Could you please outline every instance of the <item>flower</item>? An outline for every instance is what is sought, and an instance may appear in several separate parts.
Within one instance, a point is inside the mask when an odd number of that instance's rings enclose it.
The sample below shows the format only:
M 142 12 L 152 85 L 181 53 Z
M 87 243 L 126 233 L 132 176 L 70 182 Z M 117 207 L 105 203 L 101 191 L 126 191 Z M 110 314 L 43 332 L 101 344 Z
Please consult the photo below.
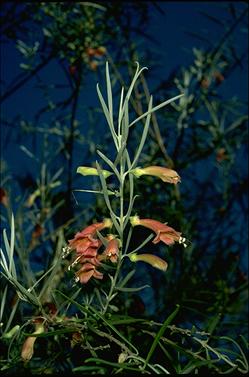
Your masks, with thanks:
M 90 248 L 99 248 L 101 244 L 102 243 L 98 240 L 91 237 L 91 235 L 82 235 L 80 232 L 75 235 L 74 239 L 68 241 L 71 248 L 71 249 L 76 250 L 77 254 L 84 254 L 86 250 L 87 250 Z
M 96 176 L 100 175 L 99 174 L 97 169 L 93 167 L 79 166 L 77 169 L 76 173 L 78 173 L 84 176 L 92 175 Z M 106 178 L 113 174 L 113 173 L 110 172 L 106 170 L 101 170 L 102 173 L 105 178 Z
M 1 187 L 0 188 L 0 203 L 4 205 L 6 207 L 8 206 L 8 202 L 9 202 L 7 193 L 5 189 Z
M 89 281 L 91 277 L 93 277 L 97 279 L 101 279 L 103 278 L 103 274 L 96 270 L 96 266 L 94 264 L 90 263 L 84 263 L 80 270 L 76 272 L 76 282 L 79 281 L 83 284 L 85 284 Z
M 215 71 L 213 74 L 213 76 L 215 80 L 216 84 L 221 84 L 222 82 L 222 80 L 223 82 L 225 78 L 224 77 L 220 71 Z
M 81 231 L 77 233 L 74 238 L 68 241 L 68 245 L 63 250 L 63 258 L 74 249 L 76 252 L 76 257 L 72 263 L 68 268 L 69 270 L 73 267 L 78 264 L 82 265 L 80 269 L 76 274 L 76 281 L 79 281 L 84 284 L 88 282 L 91 277 L 99 279 L 103 279 L 103 274 L 95 269 L 101 264 L 99 259 L 98 250 L 102 245 L 102 241 L 96 238 L 97 232 L 103 229 L 112 227 L 112 222 L 109 218 L 102 220 L 102 222 L 89 225 Z
M 86 51 L 87 55 L 90 56 L 94 56 L 95 54 L 95 49 L 90 47 L 88 47 Z
M 106 48 L 103 46 L 98 46 L 100 47 L 96 48 L 95 52 L 95 56 L 100 57 L 104 55 L 105 53 L 106 55 Z
M 114 237 L 116 236 L 112 235 L 108 235 L 107 240 L 108 238 L 108 242 L 106 247 L 103 253 L 101 254 L 100 259 L 100 260 L 105 259 L 111 259 L 109 260 L 113 263 L 117 263 L 119 248 L 120 244 L 120 240 Z
M 216 161 L 220 163 L 221 162 L 225 160 L 228 160 L 229 158 L 227 154 L 227 152 L 225 148 L 222 148 L 218 149 L 216 156 Z
M 34 351 L 34 344 L 37 338 L 36 336 L 31 336 L 27 337 L 23 344 L 21 354 L 22 359 L 26 362 L 28 361 L 32 358 Z M 37 321 L 35 325 L 36 329 L 33 335 L 42 333 L 43 331 L 44 333 L 44 327 L 43 323 L 40 322 L 42 321 L 37 319 L 36 321 Z
M 166 182 L 176 184 L 181 181 L 180 177 L 177 172 L 171 169 L 165 167 L 155 166 L 148 166 L 150 167 L 142 168 L 137 168 L 130 171 L 138 178 L 142 175 L 150 175 L 155 176 L 159 178 L 164 182 Z
M 68 245 L 67 246 L 63 248 L 63 258 L 65 258 L 72 250 L 76 250 L 77 254 L 84 254 L 87 250 L 93 248 L 93 249 L 97 249 L 102 245 L 101 241 L 95 238 L 97 233 L 97 231 L 99 231 L 105 228 L 110 228 L 112 225 L 112 221 L 108 218 L 103 220 L 103 222 L 92 224 L 85 228 L 81 231 L 76 233 L 75 237 L 72 239 L 68 241 Z
M 160 257 L 150 254 L 142 254 L 138 255 L 134 253 L 135 254 L 130 255 L 129 258 L 132 262 L 136 262 L 141 261 L 145 262 L 149 264 L 155 268 L 160 269 L 158 270 L 166 271 L 168 266 L 167 262 L 160 258 Z
M 86 52 L 89 57 L 102 57 L 106 52 L 106 48 L 104 46 L 100 46 L 96 48 L 88 47 L 86 51 Z
M 130 217 L 131 226 L 141 225 L 152 230 L 156 233 L 156 237 L 155 238 L 152 242 L 156 244 L 161 241 L 165 243 L 167 245 L 172 245 L 176 242 L 182 243 L 186 248 L 187 246 L 186 242 L 185 244 L 186 238 L 182 237 L 180 232 L 175 231 L 173 228 L 166 225 L 156 220 L 150 219 L 141 219 L 137 216 Z

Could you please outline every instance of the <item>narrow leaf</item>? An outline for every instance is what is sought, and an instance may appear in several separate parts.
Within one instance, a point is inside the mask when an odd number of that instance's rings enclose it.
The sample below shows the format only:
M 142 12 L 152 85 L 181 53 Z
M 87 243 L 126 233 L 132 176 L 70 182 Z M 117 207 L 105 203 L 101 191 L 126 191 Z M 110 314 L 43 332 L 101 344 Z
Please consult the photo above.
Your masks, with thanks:
M 134 288 L 132 287 L 118 287 L 117 285 L 116 289 L 119 291 L 124 292 L 137 292 L 142 290 L 146 288 L 150 288 L 150 286 L 149 285 L 145 285 L 143 286 Z
M 185 94 L 181 94 L 179 95 L 174 97 L 160 104 L 153 108 L 149 111 L 149 110 L 133 121 L 129 126 L 130 127 L 136 123 L 140 120 L 142 119 L 150 113 L 152 113 L 163 107 L 172 102 L 182 97 Z
M 146 360 L 146 365 L 147 365 L 156 347 L 164 333 L 168 325 L 170 324 L 177 314 L 180 308 L 180 307 L 178 304 L 177 307 L 174 311 L 174 312 L 170 314 L 164 322 L 162 326 L 158 332 L 155 338 L 147 355 Z
M 120 175 L 117 169 L 114 164 L 108 157 L 104 155 L 101 151 L 97 150 L 97 152 L 102 159 L 108 164 L 115 173 L 118 179 L 120 180 Z
M 132 169 L 134 168 L 139 158 L 145 142 L 146 140 L 147 135 L 150 123 L 151 115 L 152 101 L 152 97 L 151 95 L 149 103 L 148 108 L 147 116 L 144 128 L 139 146 L 135 155 L 134 159 L 132 163 L 131 168 Z
M 107 107 L 103 97 L 100 91 L 99 86 L 97 83 L 97 92 L 102 108 L 108 124 L 113 138 L 113 140 L 117 149 L 118 149 L 117 138 L 117 136 L 113 127 L 112 121 Z
M 106 80 L 107 92 L 108 104 L 110 120 L 112 125 L 113 130 L 114 129 L 113 120 L 113 111 L 112 94 L 112 90 L 110 77 L 109 73 L 109 69 L 108 60 L 106 63 Z
M 104 198 L 109 211 L 114 225 L 117 230 L 120 236 L 120 227 L 117 221 L 116 216 L 111 207 L 110 201 L 109 199 L 108 192 L 105 179 L 102 173 L 99 165 L 97 161 L 96 160 L 96 164 L 98 171 L 101 183 L 103 191 Z
M 118 286 L 121 288 L 125 286 L 127 282 L 131 279 L 135 272 L 135 270 L 130 271 L 126 276 L 125 276 L 123 280 L 118 283 Z

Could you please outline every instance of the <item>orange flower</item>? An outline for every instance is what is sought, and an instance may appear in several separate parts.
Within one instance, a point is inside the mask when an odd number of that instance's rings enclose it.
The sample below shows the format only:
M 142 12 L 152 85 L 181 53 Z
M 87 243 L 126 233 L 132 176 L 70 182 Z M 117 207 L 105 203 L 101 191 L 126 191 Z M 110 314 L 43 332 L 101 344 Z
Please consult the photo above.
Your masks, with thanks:
M 89 46 L 86 50 L 87 55 L 90 56 L 94 56 L 95 54 L 95 49 L 90 47 Z
M 43 228 L 40 224 L 36 224 L 32 233 L 32 237 L 37 238 L 39 238 L 42 234 L 44 229 Z
M 77 233 L 75 236 L 75 238 L 71 240 L 69 240 L 69 246 L 70 246 L 72 250 L 76 250 L 77 254 L 83 254 L 87 249 L 92 248 L 98 248 L 100 245 L 100 241 L 96 239 L 93 239 L 90 235 L 82 236 L 81 233 Z
M 223 82 L 225 78 L 224 77 L 220 71 L 215 71 L 213 74 L 213 76 L 215 79 L 216 84 L 221 84 L 222 82 L 222 80 Z
M 88 47 L 86 51 L 87 54 L 90 58 L 90 56 L 93 57 L 93 56 L 98 57 L 102 57 L 106 52 L 106 48 L 104 46 L 100 46 L 96 48 L 94 48 Z
M 102 241 L 96 238 L 97 232 L 105 228 L 112 226 L 112 221 L 109 219 L 105 219 L 100 223 L 93 224 L 85 228 L 80 232 L 76 233 L 75 237 L 69 241 L 67 246 L 63 249 L 63 257 L 64 257 L 73 250 L 76 250 L 76 257 L 72 264 L 68 268 L 69 270 L 77 264 L 81 264 L 82 266 L 78 272 L 76 272 L 76 281 L 79 281 L 84 284 L 88 282 L 91 277 L 99 279 L 103 279 L 103 274 L 95 269 L 101 264 L 97 253 L 99 248 L 102 244 Z
M 38 337 L 30 336 L 28 337 L 27 337 L 23 344 L 21 354 L 22 359 L 26 362 L 30 360 L 32 358 L 34 351 L 34 344 L 37 338 Z M 35 325 L 36 329 L 33 335 L 42 333 L 43 331 L 44 333 L 44 326 L 42 322 L 41 324 L 41 320 L 36 320 L 37 322 Z
M 132 226 L 140 225 L 143 226 L 152 230 L 156 233 L 156 237 L 155 238 L 152 242 L 156 244 L 160 242 L 161 241 L 165 243 L 167 245 L 172 245 L 176 242 L 182 243 L 186 248 L 187 246 L 186 242 L 185 244 L 186 238 L 182 237 L 180 232 L 175 231 L 174 229 L 156 220 L 148 219 L 141 219 L 137 216 L 130 217 L 130 219 Z
M 89 281 L 91 277 L 93 277 L 97 279 L 101 279 L 103 278 L 103 274 L 96 270 L 96 266 L 91 263 L 84 263 L 80 270 L 76 272 L 76 282 L 79 281 L 83 284 L 85 284 Z
M 160 257 L 150 254 L 142 254 L 138 255 L 134 253 L 130 256 L 129 257 L 132 262 L 136 262 L 141 261 L 145 262 L 149 264 L 155 268 L 159 269 L 163 271 L 166 271 L 168 266 L 167 262 L 160 258 Z
M 109 235 L 108 238 L 108 243 L 104 251 L 100 257 L 99 259 L 101 260 L 104 259 L 108 259 L 113 263 L 117 263 L 119 248 L 120 244 L 120 240 L 116 238 L 112 235 Z
M 96 237 L 97 231 L 104 230 L 102 229 L 109 227 L 109 229 L 112 225 L 112 221 L 109 219 L 104 219 L 104 221 L 100 223 L 96 223 L 89 226 L 84 229 L 80 232 L 76 233 L 75 237 L 72 239 L 68 241 L 68 246 L 67 246 L 63 248 L 63 258 L 65 258 L 72 250 L 76 250 L 77 254 L 83 254 L 90 248 L 98 249 L 101 245 L 101 241 L 93 237 Z
M 99 231 L 105 228 L 111 228 L 112 226 L 112 221 L 108 218 L 106 219 L 104 219 L 103 222 L 99 223 L 96 223 L 89 226 L 82 230 L 80 233 L 83 236 L 90 235 L 88 236 L 94 237 L 96 234 L 97 230 Z
M 4 188 L 0 187 L 0 203 L 4 205 L 6 208 L 8 205 L 8 196 L 6 190 Z
M 226 155 L 226 150 L 225 148 L 221 148 L 217 151 L 216 158 L 217 162 L 219 162 L 219 163 L 223 161 L 224 160 L 230 159 L 229 158 L 227 154 Z
M 142 168 L 137 168 L 131 171 L 135 176 L 139 178 L 142 175 L 150 175 L 155 176 L 159 178 L 164 182 L 166 182 L 176 184 L 181 181 L 180 177 L 177 172 L 171 169 L 165 167 L 155 166 L 148 166 L 150 167 Z
M 99 57 L 103 56 L 106 52 L 106 48 L 103 46 L 99 46 L 96 50 L 95 56 L 99 56 Z

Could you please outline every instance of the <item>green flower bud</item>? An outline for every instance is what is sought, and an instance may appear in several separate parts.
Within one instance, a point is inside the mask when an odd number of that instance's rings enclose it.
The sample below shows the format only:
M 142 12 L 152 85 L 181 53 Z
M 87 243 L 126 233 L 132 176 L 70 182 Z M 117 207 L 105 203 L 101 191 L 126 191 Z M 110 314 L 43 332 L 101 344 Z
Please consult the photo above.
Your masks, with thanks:
M 99 174 L 97 169 L 92 167 L 91 167 L 82 166 L 78 167 L 76 172 L 84 176 L 92 175 L 96 176 L 100 175 Z M 105 178 L 106 178 L 113 174 L 113 173 L 110 172 L 106 170 L 101 170 L 102 173 Z

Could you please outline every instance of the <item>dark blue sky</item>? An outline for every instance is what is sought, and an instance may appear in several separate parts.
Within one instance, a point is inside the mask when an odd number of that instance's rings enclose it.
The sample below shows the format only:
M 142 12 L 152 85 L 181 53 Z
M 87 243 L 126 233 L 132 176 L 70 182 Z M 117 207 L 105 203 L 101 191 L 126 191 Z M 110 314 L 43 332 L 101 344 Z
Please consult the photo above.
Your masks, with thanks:
M 146 47 L 148 46 L 155 51 L 159 52 L 161 68 L 157 72 L 158 80 L 166 79 L 171 71 L 177 67 L 186 66 L 193 61 L 192 47 L 201 48 L 209 45 L 205 42 L 189 35 L 192 33 L 208 39 L 212 45 L 221 38 L 224 32 L 223 28 L 218 24 L 205 17 L 201 12 L 204 12 L 212 17 L 219 19 L 228 18 L 227 6 L 230 2 L 182 2 L 178 1 L 174 2 L 163 1 L 157 3 L 163 12 L 162 14 L 154 8 L 154 11 L 150 12 L 150 21 L 145 31 L 149 35 L 155 40 L 155 43 L 146 41 Z M 5 116 L 21 113 L 23 117 L 27 118 L 32 117 L 43 100 L 38 90 L 34 90 L 34 86 L 35 80 L 34 80 L 14 94 L 11 99 L 6 101 L 2 110 Z M 21 54 L 16 50 L 15 45 L 3 45 L 1 51 L 1 78 L 7 85 L 23 70 L 19 67 Z M 235 77 L 230 77 L 223 85 L 224 92 L 228 97 L 235 96 L 243 100 L 247 100 L 248 96 L 248 71 L 245 65 L 244 69 L 237 69 Z M 41 72 L 41 76 L 46 79 L 47 83 L 56 81 L 60 82 L 62 74 L 57 64 L 52 63 Z M 234 32 L 233 37 L 236 43 L 238 49 L 241 44 L 241 49 L 245 48 L 248 41 L 247 29 L 242 33 Z M 91 77 L 89 81 L 89 86 L 85 92 L 92 88 L 94 94 L 97 77 Z M 236 2 L 236 9 L 238 13 L 243 11 L 248 5 L 243 2 Z M 90 99 L 90 104 L 92 99 L 87 95 L 83 97 L 85 104 Z M 140 65 L 145 65 L 146 62 L 140 61 Z M 149 71 L 146 76 L 151 79 Z
M 157 12 L 152 12 L 150 24 L 148 30 L 151 35 L 157 40 L 163 65 L 160 71 L 160 78 L 167 77 L 171 70 L 177 66 L 186 66 L 193 62 L 192 48 L 194 47 L 203 49 L 209 45 L 205 40 L 198 40 L 198 38 L 190 35 L 191 33 L 204 38 L 213 46 L 220 40 L 224 33 L 223 27 L 214 21 L 212 21 L 203 15 L 202 12 L 216 19 L 221 20 L 228 19 L 228 6 L 233 3 L 236 7 L 238 14 L 248 7 L 245 2 L 214 1 L 210 2 L 198 1 L 181 2 L 181 1 L 172 2 L 163 1 L 158 3 L 164 14 Z M 232 77 L 223 84 L 224 93 L 227 97 L 236 96 L 242 100 L 248 100 L 248 71 L 247 67 L 248 61 L 245 60 L 244 69 L 237 69 L 235 77 Z M 232 36 L 238 49 L 242 51 L 245 49 L 248 43 L 248 31 L 246 27 L 242 33 L 237 30 Z

